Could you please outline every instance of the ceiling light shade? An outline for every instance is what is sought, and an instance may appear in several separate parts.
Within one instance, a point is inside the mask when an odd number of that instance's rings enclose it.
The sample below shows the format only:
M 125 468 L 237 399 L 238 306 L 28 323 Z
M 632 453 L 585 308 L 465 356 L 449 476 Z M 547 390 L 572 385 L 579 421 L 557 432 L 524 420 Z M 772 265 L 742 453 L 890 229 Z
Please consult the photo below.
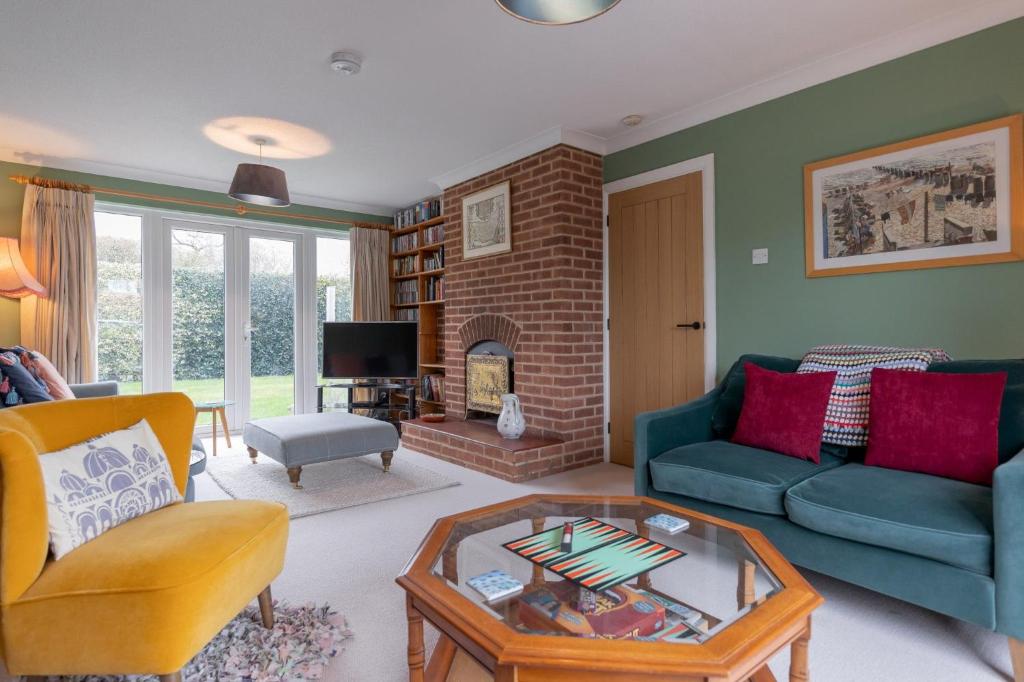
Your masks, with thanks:
M 0 295 L 10 298 L 19 299 L 31 295 L 46 296 L 47 290 L 29 272 L 21 256 L 17 240 L 13 238 L 0 238 Z
M 504 10 L 514 16 L 529 22 L 548 25 L 560 25 L 576 23 L 590 19 L 606 12 L 616 5 L 620 0 L 496 0 L 497 4 Z
M 229 189 L 228 195 L 233 198 L 248 203 L 269 206 L 276 206 L 280 207 L 289 206 L 290 202 L 285 173 L 277 168 L 260 164 L 250 163 L 239 163 Z

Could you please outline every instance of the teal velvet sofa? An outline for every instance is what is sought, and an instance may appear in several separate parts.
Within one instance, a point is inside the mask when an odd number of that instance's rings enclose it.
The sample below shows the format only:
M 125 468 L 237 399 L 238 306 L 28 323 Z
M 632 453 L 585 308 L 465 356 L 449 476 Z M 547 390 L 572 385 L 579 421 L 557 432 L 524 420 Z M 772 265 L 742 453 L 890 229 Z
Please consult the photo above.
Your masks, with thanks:
M 729 442 L 742 406 L 744 380 L 743 363 L 749 361 L 774 371 L 795 372 L 800 360 L 749 354 L 739 359 L 716 389 L 698 399 L 677 407 L 638 415 L 635 421 L 635 492 L 759 529 L 794 564 L 1008 635 L 1016 668 L 1024 664 L 1024 560 L 1024 394 L 1024 360 L 954 361 L 933 364 L 928 371 L 957 372 L 1007 371 L 1009 377 L 1001 408 L 999 435 L 1000 463 L 991 488 L 927 475 L 864 466 L 862 449 L 823 445 L 820 464 Z M 1024 670 L 1016 670 L 1016 681 L 1024 682 Z

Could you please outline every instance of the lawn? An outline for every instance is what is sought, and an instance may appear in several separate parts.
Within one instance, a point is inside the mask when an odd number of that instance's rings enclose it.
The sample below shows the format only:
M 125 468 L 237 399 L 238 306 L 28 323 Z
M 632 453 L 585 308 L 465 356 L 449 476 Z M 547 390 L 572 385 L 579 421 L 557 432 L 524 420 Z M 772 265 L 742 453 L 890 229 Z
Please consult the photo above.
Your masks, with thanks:
M 251 419 L 292 414 L 294 400 L 293 375 L 286 376 L 264 376 L 251 378 Z M 224 383 L 222 379 L 174 381 L 173 390 L 185 392 L 194 402 L 222 400 L 224 396 Z M 142 392 L 141 382 L 123 382 L 118 386 L 121 394 L 138 394 Z M 198 425 L 210 425 L 210 416 L 207 412 L 199 416 Z M 238 425 L 232 424 L 233 429 Z

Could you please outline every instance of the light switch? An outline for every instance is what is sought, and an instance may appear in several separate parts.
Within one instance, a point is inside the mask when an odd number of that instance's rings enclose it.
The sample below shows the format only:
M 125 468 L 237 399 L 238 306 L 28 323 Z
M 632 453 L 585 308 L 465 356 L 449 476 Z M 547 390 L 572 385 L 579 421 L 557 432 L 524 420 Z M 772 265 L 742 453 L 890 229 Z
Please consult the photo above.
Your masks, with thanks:
M 752 264 L 757 265 L 764 264 L 768 264 L 768 250 L 769 249 L 765 248 L 752 249 Z

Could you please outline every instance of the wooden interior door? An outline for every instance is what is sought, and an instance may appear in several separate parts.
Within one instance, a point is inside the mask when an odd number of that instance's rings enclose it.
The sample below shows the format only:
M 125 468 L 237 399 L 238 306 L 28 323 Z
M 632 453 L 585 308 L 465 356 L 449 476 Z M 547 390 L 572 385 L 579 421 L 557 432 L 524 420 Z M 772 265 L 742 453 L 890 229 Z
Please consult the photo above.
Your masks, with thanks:
M 704 348 L 702 182 L 700 172 L 609 195 L 610 401 L 611 461 L 628 466 L 633 465 L 634 417 L 640 413 L 680 404 L 704 394 Z

